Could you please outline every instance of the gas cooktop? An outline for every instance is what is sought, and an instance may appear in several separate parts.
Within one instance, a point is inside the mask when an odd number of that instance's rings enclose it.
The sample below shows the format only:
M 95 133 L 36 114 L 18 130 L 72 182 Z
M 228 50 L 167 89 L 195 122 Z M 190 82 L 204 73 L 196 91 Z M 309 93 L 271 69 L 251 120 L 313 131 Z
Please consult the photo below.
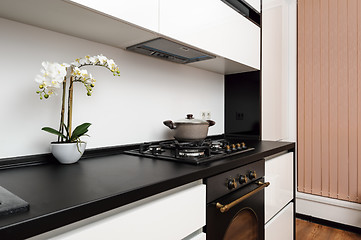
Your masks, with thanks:
M 243 142 L 239 142 L 223 139 L 218 139 L 214 140 L 207 139 L 197 142 L 179 142 L 176 140 L 169 140 L 155 143 L 147 142 L 139 145 L 139 148 L 126 151 L 124 153 L 141 156 L 185 163 L 197 165 L 222 159 L 227 156 L 233 156 L 254 150 L 254 148 L 249 147 Z

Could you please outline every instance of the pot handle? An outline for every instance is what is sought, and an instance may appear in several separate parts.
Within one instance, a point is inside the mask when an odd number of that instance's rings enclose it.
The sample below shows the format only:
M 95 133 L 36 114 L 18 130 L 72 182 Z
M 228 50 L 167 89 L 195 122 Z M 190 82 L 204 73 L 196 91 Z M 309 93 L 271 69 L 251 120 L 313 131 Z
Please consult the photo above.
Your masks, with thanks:
M 214 124 L 215 126 L 215 121 L 209 120 L 205 120 L 209 123 L 209 127 L 213 126 Z
M 163 121 L 163 124 L 171 129 L 176 129 L 176 127 L 172 121 L 171 120 L 170 120 Z

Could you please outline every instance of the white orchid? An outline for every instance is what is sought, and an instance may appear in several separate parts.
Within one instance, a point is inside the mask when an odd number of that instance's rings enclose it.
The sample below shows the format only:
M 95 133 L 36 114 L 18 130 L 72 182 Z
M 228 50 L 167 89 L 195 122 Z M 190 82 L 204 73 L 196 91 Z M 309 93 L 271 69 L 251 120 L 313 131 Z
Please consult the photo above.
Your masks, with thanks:
M 78 142 L 80 141 L 79 137 L 83 136 L 88 130 L 90 123 L 85 123 L 75 128 L 73 132 L 71 132 L 72 128 L 72 111 L 73 91 L 72 84 L 75 82 L 82 82 L 87 91 L 87 95 L 91 96 L 93 90 L 94 84 L 96 81 L 88 71 L 80 68 L 84 66 L 91 65 L 102 66 L 107 68 L 112 72 L 114 76 L 120 76 L 119 68 L 114 62 L 113 60 L 101 55 L 95 56 L 86 56 L 83 58 L 77 59 L 69 65 L 65 63 L 61 64 L 48 62 L 42 62 L 42 69 L 40 70 L 40 74 L 35 77 L 35 81 L 39 84 L 39 90 L 36 92 L 40 95 L 40 99 L 47 98 L 62 87 L 63 91 L 62 98 L 62 106 L 59 130 L 47 127 L 41 129 L 58 136 L 58 141 L 67 142 Z M 69 83 L 68 106 L 68 111 L 67 116 L 68 124 L 65 126 L 64 119 L 66 83 L 67 78 L 71 82 Z M 68 70 L 67 68 L 70 68 L 70 76 L 67 76 Z
M 102 55 L 98 55 L 97 58 L 99 61 L 101 65 L 105 65 L 106 64 L 108 59 L 104 56 Z
M 115 63 L 113 59 L 109 59 L 106 57 L 102 55 L 99 55 L 95 56 L 86 56 L 83 58 L 77 59 L 73 62 L 71 64 L 72 66 L 80 68 L 80 67 L 88 65 L 93 65 L 102 66 L 107 68 L 111 71 L 112 71 L 114 76 L 119 76 L 120 72 L 118 67 Z
M 81 79 L 85 78 L 89 75 L 88 74 L 87 70 L 83 69 L 81 69 L 78 67 L 73 67 L 73 69 L 71 70 L 73 70 L 71 74 L 77 79 L 75 80 L 79 80 L 82 81 Z
M 63 63 L 63 64 L 47 62 L 42 62 L 41 74 L 37 75 L 35 79 L 35 81 L 39 84 L 39 88 L 42 89 L 36 93 L 39 93 L 42 100 L 43 95 L 46 99 L 47 98 L 54 93 L 56 93 L 56 89 L 59 89 L 61 86 L 67 73 L 67 69 L 66 68 L 70 65 Z
M 115 71 L 117 67 L 113 59 L 108 59 L 107 62 L 109 68 L 113 71 Z
M 112 71 L 114 76 L 119 76 L 119 68 L 115 63 L 113 59 L 109 59 L 101 54 L 94 56 L 86 56 L 82 58 L 77 59 L 69 65 L 65 63 L 61 64 L 57 63 L 45 62 L 42 63 L 43 68 L 41 70 L 41 74 L 36 76 L 35 81 L 39 83 L 40 90 L 36 92 L 39 94 L 41 99 L 44 97 L 47 98 L 54 93 L 56 94 L 57 89 L 60 89 L 66 77 L 68 67 L 72 68 L 71 69 L 71 75 L 74 81 L 78 82 L 82 82 L 86 88 L 88 96 L 91 96 L 93 86 L 96 81 L 85 69 L 79 69 L 84 66 L 91 65 L 102 66 L 107 68 Z

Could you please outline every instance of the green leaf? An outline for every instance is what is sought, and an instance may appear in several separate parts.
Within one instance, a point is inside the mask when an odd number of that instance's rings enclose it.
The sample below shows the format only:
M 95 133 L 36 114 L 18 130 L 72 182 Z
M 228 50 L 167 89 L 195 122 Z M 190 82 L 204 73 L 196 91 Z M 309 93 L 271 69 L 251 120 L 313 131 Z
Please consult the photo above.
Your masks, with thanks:
M 63 138 L 66 139 L 66 137 L 61 133 L 59 131 L 49 127 L 43 127 L 41 130 L 48 132 L 52 134 L 54 134 Z
M 75 128 L 71 136 L 70 141 L 71 142 L 75 141 L 76 140 L 80 137 L 84 135 L 88 130 L 88 127 L 92 124 L 90 123 L 84 123 L 80 125 Z

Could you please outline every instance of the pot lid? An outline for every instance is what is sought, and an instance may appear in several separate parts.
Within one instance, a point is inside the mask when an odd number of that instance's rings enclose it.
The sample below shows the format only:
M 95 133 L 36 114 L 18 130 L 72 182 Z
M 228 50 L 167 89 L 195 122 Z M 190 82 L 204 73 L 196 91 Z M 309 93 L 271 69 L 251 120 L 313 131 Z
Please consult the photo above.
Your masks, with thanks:
M 184 124 L 182 123 L 191 124 L 202 124 L 209 125 L 209 123 L 207 121 L 199 119 L 195 119 L 193 116 L 193 114 L 187 114 L 186 118 L 185 119 L 181 119 L 174 122 L 177 124 Z

